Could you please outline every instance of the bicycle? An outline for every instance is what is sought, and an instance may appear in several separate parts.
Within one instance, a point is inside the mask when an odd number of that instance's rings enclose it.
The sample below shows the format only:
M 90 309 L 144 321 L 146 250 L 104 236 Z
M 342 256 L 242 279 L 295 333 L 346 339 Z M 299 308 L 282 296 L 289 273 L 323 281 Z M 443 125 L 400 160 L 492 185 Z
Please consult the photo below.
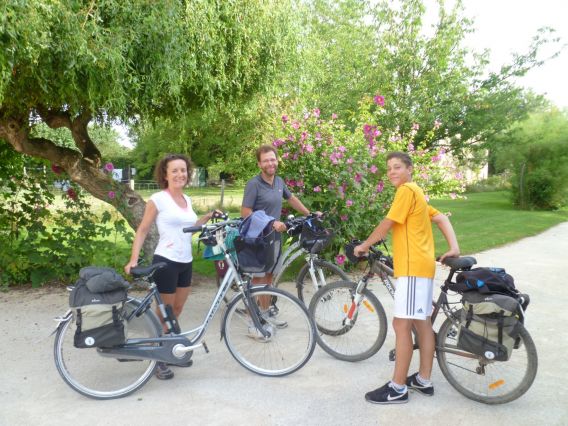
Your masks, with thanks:
M 188 362 L 194 350 L 201 347 L 208 353 L 208 348 L 203 338 L 212 319 L 218 310 L 225 295 L 233 282 L 237 283 L 239 290 L 225 308 L 221 323 L 221 334 L 231 355 L 246 369 L 263 376 L 285 376 L 298 370 L 308 362 L 315 348 L 315 326 L 304 304 L 294 296 L 280 289 L 264 286 L 251 286 L 251 277 L 236 266 L 221 240 L 228 227 L 238 226 L 241 220 L 229 220 L 223 222 L 186 228 L 184 232 L 201 232 L 200 239 L 210 244 L 220 243 L 229 268 L 201 324 L 192 330 L 182 332 L 170 307 L 163 304 L 153 278 L 154 272 L 166 265 L 159 263 L 146 267 L 132 268 L 131 275 L 148 280 L 149 292 L 141 299 L 129 297 L 125 305 L 124 317 L 127 322 L 127 339 L 124 344 L 107 348 L 78 349 L 73 346 L 74 319 L 71 311 L 56 319 L 59 323 L 56 329 L 54 353 L 56 367 L 66 384 L 81 394 L 96 399 L 110 399 L 128 396 L 143 386 L 153 375 L 158 361 L 181 366 Z M 273 319 L 261 311 L 258 302 L 261 298 L 278 301 L 278 319 L 280 324 L 285 323 L 285 328 L 273 324 Z M 158 317 L 151 308 L 152 301 L 156 302 L 163 320 L 168 330 L 165 335 Z
M 280 256 L 274 270 L 272 285 L 277 287 L 283 284 L 286 271 L 297 258 L 304 256 L 305 262 L 295 278 L 296 291 L 299 299 L 305 302 L 309 300 L 308 296 L 311 291 L 315 292 L 320 288 L 333 281 L 349 279 L 346 273 L 336 265 L 319 257 L 319 253 L 333 240 L 333 233 L 329 230 L 323 229 L 321 225 L 321 218 L 314 214 L 302 217 L 289 216 L 285 222 L 287 229 L 287 234 L 292 237 L 292 241 Z M 311 286 L 307 283 L 311 282 Z
M 456 273 L 470 269 L 478 262 L 472 257 L 460 257 L 458 258 L 446 258 L 442 263 L 450 268 L 448 275 L 440 289 L 438 299 L 433 303 L 432 322 L 433 326 L 441 309 L 445 317 L 436 334 L 436 357 L 442 373 L 451 386 L 467 398 L 487 404 L 500 404 L 512 401 L 523 395 L 530 387 L 535 379 L 538 367 L 538 358 L 535 345 L 524 325 L 525 314 L 521 307 L 519 311 L 518 337 L 511 357 L 506 361 L 497 361 L 462 350 L 456 345 L 462 318 L 461 301 L 451 301 L 448 296 L 459 297 L 459 293 L 451 294 L 450 288 L 455 284 L 453 280 Z M 389 293 L 393 298 L 395 289 L 391 279 L 393 272 L 392 258 L 374 245 L 370 250 L 368 257 L 369 271 L 357 284 L 349 283 L 352 291 L 365 292 L 368 281 L 374 274 L 378 275 Z M 319 306 L 332 303 L 332 285 L 326 289 L 322 289 L 313 297 L 310 311 L 319 326 L 321 320 L 315 315 Z M 360 260 L 353 256 L 352 248 L 360 242 L 355 241 L 345 249 L 350 261 Z M 350 311 L 354 319 L 361 310 L 354 297 Z M 323 335 L 320 330 L 318 334 L 318 343 L 322 346 Z M 395 351 L 391 350 L 388 357 L 391 361 L 395 359 Z M 372 349 L 378 351 L 380 347 L 375 345 Z M 520 305 L 525 301 L 521 295 Z M 332 350 L 325 350 L 333 355 Z M 415 343 L 414 350 L 419 347 Z
M 304 256 L 305 263 L 301 268 L 294 281 L 298 297 L 301 301 L 306 302 L 311 291 L 316 291 L 330 282 L 349 279 L 348 275 L 336 265 L 319 257 L 319 254 L 332 239 L 334 235 L 328 230 L 321 230 L 321 219 L 314 214 L 303 217 L 288 216 L 285 222 L 287 229 L 286 233 L 292 238 L 292 242 L 287 246 L 285 251 L 280 255 L 273 271 L 272 285 L 276 288 L 284 284 L 286 273 L 293 262 L 300 257 Z M 222 281 L 223 275 L 227 269 L 224 260 L 214 260 L 216 264 L 216 273 L 217 287 Z M 307 283 L 311 280 L 311 286 Z M 232 290 L 236 291 L 235 285 Z M 227 302 L 229 297 L 225 296 Z

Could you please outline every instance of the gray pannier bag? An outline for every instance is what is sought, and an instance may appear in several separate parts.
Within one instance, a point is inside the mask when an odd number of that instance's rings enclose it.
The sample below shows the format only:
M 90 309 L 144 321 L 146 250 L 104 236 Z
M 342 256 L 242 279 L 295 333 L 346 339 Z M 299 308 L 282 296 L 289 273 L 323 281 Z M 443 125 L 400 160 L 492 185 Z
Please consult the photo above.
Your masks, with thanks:
M 502 294 L 487 294 L 475 292 L 465 292 L 462 299 L 463 308 L 457 344 L 459 348 L 491 360 L 506 361 L 510 358 L 515 342 L 519 335 L 519 321 L 518 314 L 520 305 L 516 299 Z
M 126 340 L 125 321 L 123 317 L 124 305 L 127 299 L 127 289 L 129 285 L 117 272 L 110 268 L 87 267 L 81 269 L 79 278 L 70 294 L 69 303 L 72 310 L 77 326 L 74 338 L 74 346 L 78 348 L 109 347 L 123 344 Z

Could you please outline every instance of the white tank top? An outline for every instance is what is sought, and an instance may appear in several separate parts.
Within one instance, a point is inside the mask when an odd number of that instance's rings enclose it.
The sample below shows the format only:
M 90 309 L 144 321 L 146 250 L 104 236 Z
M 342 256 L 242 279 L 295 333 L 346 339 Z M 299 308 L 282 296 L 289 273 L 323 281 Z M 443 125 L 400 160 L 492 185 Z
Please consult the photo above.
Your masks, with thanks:
M 191 240 L 192 234 L 188 233 L 183 233 L 183 228 L 194 225 L 197 220 L 197 215 L 192 209 L 190 197 L 184 195 L 187 204 L 187 208 L 183 208 L 177 205 L 169 192 L 165 191 L 161 191 L 152 195 L 149 199 L 154 202 L 158 212 L 156 222 L 159 234 L 159 241 L 154 253 L 175 262 L 188 263 L 192 261 L 192 251 Z

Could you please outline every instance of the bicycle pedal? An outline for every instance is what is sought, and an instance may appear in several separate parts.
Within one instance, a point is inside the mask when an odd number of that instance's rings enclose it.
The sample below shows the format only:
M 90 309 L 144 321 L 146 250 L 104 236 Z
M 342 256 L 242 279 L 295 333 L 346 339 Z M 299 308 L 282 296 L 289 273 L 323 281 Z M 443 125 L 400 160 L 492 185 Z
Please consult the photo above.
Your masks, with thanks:
M 206 353 L 209 353 L 209 350 L 207 345 L 205 341 L 202 341 L 202 345 Z

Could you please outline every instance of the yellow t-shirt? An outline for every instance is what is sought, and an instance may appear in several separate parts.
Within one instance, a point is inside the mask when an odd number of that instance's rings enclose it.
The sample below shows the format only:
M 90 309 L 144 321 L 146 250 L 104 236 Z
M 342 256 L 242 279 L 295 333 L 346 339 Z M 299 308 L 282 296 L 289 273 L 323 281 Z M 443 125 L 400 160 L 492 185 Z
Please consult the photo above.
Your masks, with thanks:
M 411 276 L 429 278 L 433 278 L 435 274 L 435 259 L 434 242 L 431 223 L 431 217 L 441 213 L 427 203 L 423 192 L 415 183 L 409 182 L 402 185 L 397 189 L 393 203 L 386 217 L 395 222 L 392 227 L 394 263 L 394 277 Z

